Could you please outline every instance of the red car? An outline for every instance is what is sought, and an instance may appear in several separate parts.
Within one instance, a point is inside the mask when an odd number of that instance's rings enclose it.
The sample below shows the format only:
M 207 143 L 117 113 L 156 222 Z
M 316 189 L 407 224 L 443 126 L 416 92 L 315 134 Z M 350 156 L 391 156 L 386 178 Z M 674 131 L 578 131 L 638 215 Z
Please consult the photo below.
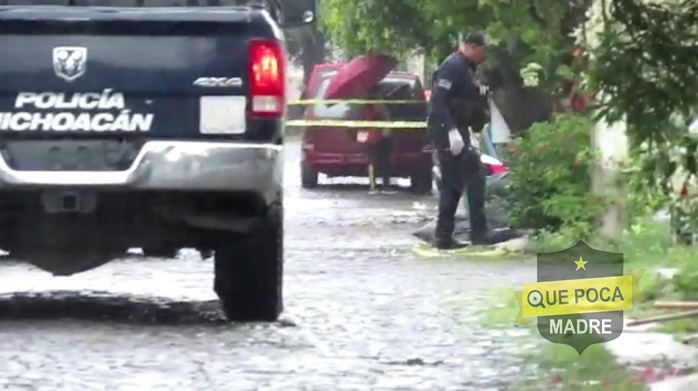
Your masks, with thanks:
M 308 127 L 303 134 L 301 160 L 301 180 L 303 188 L 313 188 L 317 186 L 319 173 L 323 173 L 329 177 L 367 177 L 369 161 L 364 144 L 357 141 L 357 128 Z M 391 177 L 410 177 L 413 191 L 423 193 L 430 192 L 432 188 L 432 161 L 427 128 L 403 130 L 399 129 L 392 131 L 393 148 Z M 393 72 L 381 81 L 380 86 L 387 92 L 396 90 L 401 86 L 400 93 L 391 98 L 397 100 L 416 100 L 414 104 L 387 105 L 392 120 L 401 121 L 425 121 L 427 104 L 424 96 L 424 90 L 417 76 L 409 73 Z M 333 105 L 315 104 L 306 109 L 303 119 L 310 120 L 326 119 L 331 120 L 361 120 L 359 110 L 351 110 L 355 105 L 338 103 Z M 324 98 L 325 92 L 331 78 L 343 64 L 322 64 L 315 67 L 307 88 L 308 98 L 320 100 Z

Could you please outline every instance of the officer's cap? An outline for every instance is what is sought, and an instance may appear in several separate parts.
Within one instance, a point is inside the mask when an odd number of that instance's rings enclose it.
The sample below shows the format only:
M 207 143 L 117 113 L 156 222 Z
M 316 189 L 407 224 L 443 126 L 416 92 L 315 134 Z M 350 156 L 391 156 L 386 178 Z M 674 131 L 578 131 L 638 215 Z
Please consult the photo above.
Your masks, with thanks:
M 461 33 L 459 39 L 460 43 L 478 46 L 487 46 L 487 42 L 486 38 L 484 34 L 480 32 L 472 32 L 468 33 Z

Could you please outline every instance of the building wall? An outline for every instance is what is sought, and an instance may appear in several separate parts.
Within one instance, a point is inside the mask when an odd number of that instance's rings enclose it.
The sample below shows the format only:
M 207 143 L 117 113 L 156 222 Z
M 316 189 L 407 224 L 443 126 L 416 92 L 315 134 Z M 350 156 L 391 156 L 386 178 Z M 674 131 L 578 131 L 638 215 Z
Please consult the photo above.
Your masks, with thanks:
M 427 81 L 425 73 L 425 57 L 420 54 L 416 54 L 409 57 L 406 62 L 406 67 L 408 72 L 418 75 L 423 85 L 427 85 L 426 81 Z

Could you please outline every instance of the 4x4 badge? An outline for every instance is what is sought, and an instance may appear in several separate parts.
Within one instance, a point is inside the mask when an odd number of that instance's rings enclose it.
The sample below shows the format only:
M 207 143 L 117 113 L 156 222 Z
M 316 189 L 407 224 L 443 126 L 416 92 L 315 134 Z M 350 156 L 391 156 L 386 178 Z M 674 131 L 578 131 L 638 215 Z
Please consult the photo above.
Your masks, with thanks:
M 240 87 L 244 84 L 240 77 L 233 77 L 229 78 L 225 77 L 200 77 L 193 82 L 194 86 L 205 87 L 220 88 Z
M 54 70 L 57 76 L 69 82 L 71 82 L 82 76 L 86 72 L 87 48 L 83 47 L 66 47 L 57 47 L 53 49 L 53 64 Z

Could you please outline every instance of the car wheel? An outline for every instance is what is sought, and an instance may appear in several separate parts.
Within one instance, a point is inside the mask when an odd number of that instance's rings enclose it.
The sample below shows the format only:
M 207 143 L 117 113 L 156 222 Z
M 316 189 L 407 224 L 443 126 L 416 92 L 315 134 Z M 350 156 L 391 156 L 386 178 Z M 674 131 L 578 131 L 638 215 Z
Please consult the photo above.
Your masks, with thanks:
M 319 174 L 317 170 L 306 163 L 301 163 L 301 183 L 302 187 L 307 189 L 316 188 L 318 185 L 318 178 Z
M 280 204 L 275 204 L 246 237 L 237 239 L 221 246 L 217 249 L 214 256 L 215 274 L 214 289 L 220 300 L 227 318 L 231 321 L 276 321 L 283 310 L 282 284 L 283 280 L 283 212 Z
M 202 260 L 204 260 L 212 257 L 214 253 L 212 250 L 208 249 L 197 249 L 197 250 L 199 253 Z
M 175 258 L 180 249 L 163 246 L 154 246 L 152 247 L 148 247 L 142 248 L 144 255 L 148 257 L 161 258 Z
M 411 183 L 411 187 L 412 191 L 418 194 L 428 194 L 432 192 L 434 178 L 430 167 L 429 170 L 423 170 L 423 172 L 415 173 L 410 177 Z

